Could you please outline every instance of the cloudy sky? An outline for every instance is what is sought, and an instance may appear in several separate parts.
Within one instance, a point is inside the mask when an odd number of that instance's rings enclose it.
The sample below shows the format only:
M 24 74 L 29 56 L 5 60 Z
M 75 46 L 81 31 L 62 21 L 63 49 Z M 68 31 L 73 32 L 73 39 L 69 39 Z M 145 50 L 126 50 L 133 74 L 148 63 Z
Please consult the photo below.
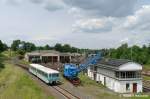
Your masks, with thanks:
M 136 44 L 139 45 L 146 44 L 150 43 L 150 0 L 0 0 L 0 39 L 6 43 L 10 45 L 11 42 L 15 39 L 19 39 L 32 42 L 39 45 L 43 45 L 47 44 L 52 45 L 56 44 L 58 42 L 63 44 L 67 43 L 77 47 L 84 48 L 105 48 L 116 47 L 124 43 L 128 43 L 130 45 Z

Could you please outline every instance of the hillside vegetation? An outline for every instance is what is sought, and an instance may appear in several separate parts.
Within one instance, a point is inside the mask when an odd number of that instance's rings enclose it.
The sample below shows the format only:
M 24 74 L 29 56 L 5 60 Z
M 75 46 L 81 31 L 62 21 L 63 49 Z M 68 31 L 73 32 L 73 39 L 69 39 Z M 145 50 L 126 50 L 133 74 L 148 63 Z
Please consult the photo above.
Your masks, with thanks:
M 13 64 L 5 63 L 4 62 L 5 68 L 0 71 L 0 99 L 55 99 L 51 96 L 49 96 L 44 93 L 29 76 L 30 75 L 28 75 L 21 69 L 12 65 Z

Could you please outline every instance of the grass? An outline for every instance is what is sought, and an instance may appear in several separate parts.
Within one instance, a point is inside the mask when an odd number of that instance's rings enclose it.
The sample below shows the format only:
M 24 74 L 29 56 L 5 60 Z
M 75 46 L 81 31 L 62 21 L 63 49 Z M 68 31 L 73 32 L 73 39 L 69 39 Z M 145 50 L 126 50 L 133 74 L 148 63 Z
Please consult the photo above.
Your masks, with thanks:
M 150 71 L 150 65 L 144 65 L 144 70 L 146 71 Z M 148 76 L 143 76 L 143 79 L 146 80 L 150 80 L 150 77 Z
M 18 54 L 14 51 L 6 51 L 2 52 L 2 54 L 3 55 L 8 58 L 17 56 Z
M 0 99 L 54 99 L 54 97 L 53 96 L 49 96 L 42 91 L 38 85 L 33 81 L 32 80 L 24 71 L 19 68 L 7 63 L 5 63 L 5 67 L 0 73 Z
M 143 79 L 146 80 L 150 80 L 150 77 L 148 76 L 143 76 Z
M 85 76 L 82 72 L 81 74 L 80 72 L 79 77 L 81 81 L 81 85 L 84 86 L 90 86 L 90 85 L 94 86 L 92 85 L 97 86 L 102 88 L 106 87 L 99 83 L 96 83 L 96 81 L 92 80 L 86 75 Z
M 24 60 L 19 60 L 19 63 L 22 64 L 27 65 L 31 64 L 31 63 Z
M 144 70 L 150 70 L 150 64 L 148 65 L 149 64 L 145 65 L 144 66 Z

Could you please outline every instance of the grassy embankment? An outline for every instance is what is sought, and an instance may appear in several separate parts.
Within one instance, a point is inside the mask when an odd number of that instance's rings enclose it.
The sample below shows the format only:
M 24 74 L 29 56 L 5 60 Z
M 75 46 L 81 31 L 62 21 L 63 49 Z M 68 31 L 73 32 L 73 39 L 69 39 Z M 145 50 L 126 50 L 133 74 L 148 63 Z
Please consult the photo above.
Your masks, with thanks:
M 30 76 L 26 74 L 23 70 L 18 67 L 14 66 L 11 64 L 9 64 L 8 59 L 6 63 L 6 61 L 4 61 L 9 58 L 7 52 L 6 52 L 2 54 L 1 53 L 0 62 L 0 67 L 4 67 L 0 69 L 1 70 L 0 73 L 0 99 L 53 99 L 55 98 L 51 95 L 48 95 L 42 91 L 42 89 L 29 77 Z
M 145 70 L 149 70 L 150 72 L 150 64 L 148 65 L 144 65 L 143 68 Z
M 81 74 L 80 72 L 79 77 L 81 81 L 81 86 L 90 86 L 90 85 L 94 86 L 92 85 L 97 86 L 101 88 L 105 88 L 106 87 L 99 83 L 96 83 L 96 81 L 92 80 L 86 75 L 85 76 L 82 72 Z

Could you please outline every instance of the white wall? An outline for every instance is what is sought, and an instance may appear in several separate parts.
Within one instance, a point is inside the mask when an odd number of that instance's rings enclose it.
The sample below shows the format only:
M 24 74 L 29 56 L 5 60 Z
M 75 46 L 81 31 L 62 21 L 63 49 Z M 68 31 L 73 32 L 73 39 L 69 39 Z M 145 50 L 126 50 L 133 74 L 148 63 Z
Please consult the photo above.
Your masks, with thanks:
M 91 68 L 89 66 L 87 70 L 88 77 L 90 77 L 93 81 L 94 79 L 93 72 L 89 69 Z
M 109 77 L 101 74 L 97 74 L 97 79 L 95 80 L 99 81 L 104 85 L 104 76 L 106 80 L 105 81 L 106 81 L 106 85 L 105 86 L 112 90 L 116 91 L 114 92 L 119 92 L 120 90 L 120 85 L 119 81 Z
M 25 54 L 25 58 L 23 58 L 27 61 L 29 61 L 29 58 L 27 54 Z
M 120 81 L 120 86 L 121 84 L 120 91 L 120 92 L 124 92 L 122 93 L 129 92 L 133 92 L 133 83 L 137 83 L 137 94 L 139 92 L 143 92 L 142 87 L 142 80 L 138 80 L 136 81 Z M 129 83 L 130 85 L 130 87 L 128 91 L 126 91 L 126 83 Z
M 97 68 L 97 72 L 106 76 L 115 77 L 115 72 L 110 70 L 101 68 Z

